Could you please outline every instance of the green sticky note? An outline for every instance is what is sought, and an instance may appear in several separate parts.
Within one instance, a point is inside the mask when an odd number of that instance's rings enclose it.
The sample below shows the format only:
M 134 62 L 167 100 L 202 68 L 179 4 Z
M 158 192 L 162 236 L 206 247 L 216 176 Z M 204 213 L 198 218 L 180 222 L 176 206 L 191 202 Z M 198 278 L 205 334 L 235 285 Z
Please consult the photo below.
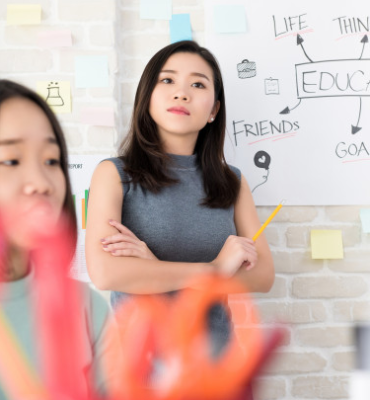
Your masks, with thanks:
M 312 259 L 343 259 L 343 249 L 342 232 L 339 230 L 311 230 L 311 245 Z

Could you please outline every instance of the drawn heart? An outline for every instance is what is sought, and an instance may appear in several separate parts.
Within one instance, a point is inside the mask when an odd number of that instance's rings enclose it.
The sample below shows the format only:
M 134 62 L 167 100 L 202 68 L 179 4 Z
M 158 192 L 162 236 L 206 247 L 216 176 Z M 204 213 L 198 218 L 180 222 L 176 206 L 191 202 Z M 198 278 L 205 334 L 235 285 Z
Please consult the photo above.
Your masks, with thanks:
M 265 163 L 266 159 L 266 156 L 264 155 L 262 156 L 257 160 L 261 163 Z

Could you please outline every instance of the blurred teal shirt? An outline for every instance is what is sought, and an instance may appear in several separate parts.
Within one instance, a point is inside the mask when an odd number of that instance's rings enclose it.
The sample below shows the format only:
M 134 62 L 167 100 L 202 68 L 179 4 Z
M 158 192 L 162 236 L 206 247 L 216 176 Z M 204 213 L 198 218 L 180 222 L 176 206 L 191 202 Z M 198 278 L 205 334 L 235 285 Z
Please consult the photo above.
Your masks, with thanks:
M 29 362 L 39 376 L 41 370 L 40 361 L 37 352 L 38 348 L 37 335 L 38 329 L 34 311 L 32 308 L 37 296 L 33 283 L 33 273 L 31 272 L 24 278 L 16 281 L 3 283 L 0 284 L 0 305 L 20 346 Z M 84 356 L 84 366 L 81 372 L 81 379 L 85 379 L 85 375 L 91 377 L 95 387 L 100 392 L 104 392 L 105 380 L 108 378 L 103 373 L 101 367 L 101 358 L 106 351 L 107 346 L 104 340 L 104 334 L 105 328 L 110 312 L 108 303 L 99 293 L 88 286 L 87 284 L 75 281 L 83 293 L 83 304 L 76 304 L 76 309 L 81 317 L 81 322 L 85 328 L 86 336 Z M 0 400 L 9 399 L 4 390 L 3 384 L 0 379 Z

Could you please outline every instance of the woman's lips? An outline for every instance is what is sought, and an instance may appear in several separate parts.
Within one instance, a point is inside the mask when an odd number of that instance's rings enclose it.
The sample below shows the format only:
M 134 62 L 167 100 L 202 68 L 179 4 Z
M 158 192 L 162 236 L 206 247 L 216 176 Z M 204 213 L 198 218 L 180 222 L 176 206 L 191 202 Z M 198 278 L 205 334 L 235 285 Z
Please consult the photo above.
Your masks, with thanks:
M 55 211 L 51 203 L 47 201 L 39 201 L 31 202 L 33 201 L 24 204 L 20 204 L 17 208 L 18 212 L 17 211 L 18 215 L 22 215 L 22 218 L 28 219 L 39 220 L 45 220 L 54 219 Z
M 182 115 L 190 115 L 190 113 L 186 108 L 182 107 L 172 107 L 168 109 L 167 110 L 167 111 L 175 114 Z

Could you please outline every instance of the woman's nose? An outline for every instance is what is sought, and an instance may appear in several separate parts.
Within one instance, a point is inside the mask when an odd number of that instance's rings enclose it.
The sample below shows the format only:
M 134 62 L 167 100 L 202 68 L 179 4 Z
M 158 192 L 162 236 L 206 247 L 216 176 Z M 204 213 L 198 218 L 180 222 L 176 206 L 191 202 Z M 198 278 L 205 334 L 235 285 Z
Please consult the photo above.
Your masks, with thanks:
M 50 194 L 52 191 L 52 182 L 48 177 L 46 171 L 45 172 L 41 166 L 34 166 L 28 169 L 24 181 L 24 194 L 28 195 L 37 194 Z
M 186 101 L 188 100 L 188 96 L 184 94 L 182 95 L 175 95 L 174 98 L 176 100 L 180 99 L 181 100 Z
M 179 100 L 188 101 L 189 99 L 189 94 L 186 89 L 185 89 L 181 87 L 176 90 L 174 94 L 174 98 L 175 100 Z

